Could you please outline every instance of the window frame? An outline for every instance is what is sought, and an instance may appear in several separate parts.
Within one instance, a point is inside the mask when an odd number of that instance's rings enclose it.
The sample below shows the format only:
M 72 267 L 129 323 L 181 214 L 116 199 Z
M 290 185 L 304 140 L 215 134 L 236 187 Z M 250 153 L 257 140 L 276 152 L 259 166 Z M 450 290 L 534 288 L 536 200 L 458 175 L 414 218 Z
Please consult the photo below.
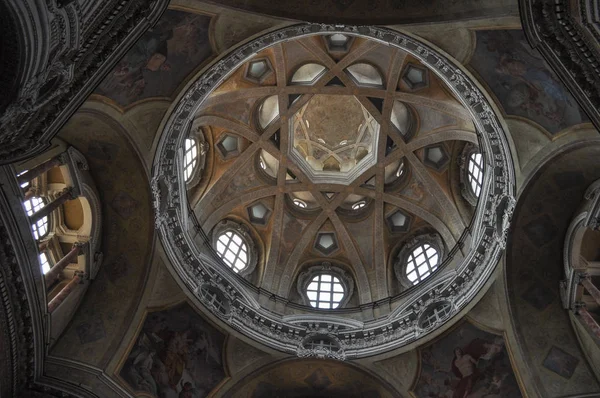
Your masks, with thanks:
M 439 272 L 445 259 L 445 247 L 441 237 L 437 234 L 433 233 L 431 234 L 424 234 L 413 237 L 405 242 L 395 258 L 393 267 L 397 279 L 404 288 L 408 289 L 423 283 Z M 437 267 L 433 270 L 424 278 L 415 283 L 409 279 L 407 271 L 409 259 L 413 252 L 419 247 L 427 244 L 437 251 L 438 259 Z
M 460 170 L 460 190 L 463 197 L 471 206 L 476 207 L 481 195 L 477 196 L 473 190 L 471 185 L 469 169 L 469 165 L 471 161 L 471 156 L 475 154 L 481 154 L 482 158 L 481 168 L 482 172 L 481 187 L 482 192 L 485 184 L 486 163 L 484 155 L 476 145 L 469 143 L 464 148 L 459 158 Z
M 299 274 L 296 286 L 299 294 L 302 298 L 303 304 L 317 311 L 328 311 L 341 309 L 345 307 L 352 296 L 354 292 L 354 281 L 351 275 L 343 269 L 337 266 L 333 266 L 328 262 L 324 262 L 319 265 L 310 267 L 303 272 Z M 323 275 L 331 275 L 332 278 L 337 278 L 344 289 L 344 295 L 336 308 L 319 308 L 318 305 L 319 301 L 317 298 L 317 307 L 314 307 L 311 303 L 312 300 L 308 297 L 308 287 L 316 277 L 319 277 Z M 333 290 L 329 293 L 333 294 Z
M 196 143 L 197 151 L 196 164 L 193 169 L 189 180 L 185 181 L 185 169 L 184 165 L 185 159 L 185 140 L 182 148 L 181 167 L 185 185 L 188 189 L 196 185 L 201 182 L 206 166 L 207 153 L 210 147 L 209 143 L 206 140 L 203 127 L 199 126 L 195 126 L 191 128 L 189 133 L 185 139 L 192 139 Z
M 248 276 L 255 270 L 258 260 L 257 246 L 250 232 L 250 228 L 248 225 L 231 220 L 223 220 L 213 228 L 211 242 L 217 258 L 232 272 L 242 276 Z M 233 266 L 231 266 L 222 258 L 217 249 L 217 243 L 220 237 L 228 232 L 232 232 L 239 236 L 247 249 L 247 259 L 246 266 L 237 272 L 235 271 Z
M 31 233 L 34 239 L 39 242 L 50 235 L 51 229 L 51 213 L 34 223 L 29 222 Z M 31 203 L 32 213 L 28 215 L 28 211 L 25 206 L 25 203 L 30 202 L 34 199 L 39 199 L 44 205 L 37 210 L 44 208 L 48 204 L 46 198 L 43 196 L 33 196 L 30 198 L 22 201 L 22 205 L 28 218 L 37 212 L 34 210 L 35 206 Z M 36 223 L 44 221 L 45 219 L 46 230 L 44 234 L 38 234 L 39 227 Z M 35 233 L 34 230 L 34 224 L 35 226 Z M 35 237 L 37 233 L 37 238 Z
M 182 164 L 185 184 L 189 184 L 193 179 L 195 174 L 199 167 L 199 160 L 200 148 L 196 139 L 191 136 L 187 136 L 184 141 L 183 152 L 183 160 Z M 196 152 L 196 156 L 192 158 L 191 165 L 191 169 L 187 179 L 186 176 L 189 164 L 187 164 L 187 160 L 186 158 L 189 151 L 193 151 L 195 146 Z M 189 150 L 186 147 L 188 141 L 191 141 L 193 145 Z

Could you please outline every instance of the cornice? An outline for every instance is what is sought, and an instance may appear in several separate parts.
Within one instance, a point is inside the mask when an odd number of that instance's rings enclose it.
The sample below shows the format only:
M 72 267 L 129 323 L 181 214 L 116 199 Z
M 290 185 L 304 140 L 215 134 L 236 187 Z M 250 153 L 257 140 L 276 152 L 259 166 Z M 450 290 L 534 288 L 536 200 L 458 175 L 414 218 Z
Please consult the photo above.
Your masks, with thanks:
M 77 1 L 64 6 L 57 6 L 56 0 L 8 0 L 7 5 L 15 17 L 14 25 L 21 29 L 17 33 L 19 43 L 10 54 L 3 54 L 3 60 L 14 59 L 13 63 L 18 62 L 21 70 L 17 79 L 19 90 L 14 101 L 0 115 L 0 163 L 5 164 L 24 159 L 43 151 L 60 128 L 122 57 L 131 45 L 151 26 L 156 22 L 168 5 L 168 0 L 103 0 L 95 6 L 95 12 L 84 13 Z
M 596 128 L 600 130 L 600 20 L 598 20 L 598 3 L 594 0 L 578 0 L 571 2 L 564 0 L 520 0 L 521 17 L 523 28 L 531 45 L 538 50 L 574 96 L 585 111 Z
M 506 237 L 514 208 L 515 176 L 506 132 L 486 95 L 464 70 L 429 46 L 407 35 L 383 28 L 334 25 L 301 24 L 282 28 L 245 44 L 217 61 L 182 94 L 164 128 L 154 161 L 152 184 L 157 229 L 171 264 L 198 301 L 225 323 L 249 337 L 275 349 L 301 356 L 328 356 L 340 359 L 354 359 L 384 353 L 411 343 L 431 332 L 419 328 L 419 319 L 425 310 L 438 302 L 452 302 L 452 309 L 439 325 L 449 322 L 477 295 L 493 272 L 506 246 Z M 376 320 L 361 320 L 360 327 L 336 322 L 335 317 L 345 312 L 311 310 L 307 307 L 298 306 L 299 313 L 303 313 L 305 322 L 289 323 L 276 309 L 278 304 L 290 305 L 287 300 L 253 286 L 210 257 L 207 236 L 199 227 L 188 205 L 182 167 L 177 156 L 192 123 L 194 115 L 212 91 L 240 65 L 268 46 L 296 38 L 336 32 L 367 38 L 404 50 L 418 59 L 447 84 L 470 114 L 479 132 L 480 147 L 486 163 L 486 173 L 480 200 L 472 223 L 461 239 L 466 255 L 453 264 L 455 268 L 450 275 L 439 273 L 420 284 L 418 289 L 410 289 L 401 296 L 388 299 L 396 303 L 396 310 Z M 332 353 L 326 350 L 307 351 L 302 342 L 312 333 L 326 334 L 339 343 L 340 349 Z M 229 308 L 228 313 L 215 313 L 215 306 L 199 293 L 199 287 L 212 281 L 214 286 L 222 290 L 223 308 Z M 197 232 L 204 236 L 205 245 L 198 245 Z M 452 261 L 455 250 L 451 250 L 447 261 Z M 378 303 L 370 303 L 374 309 Z

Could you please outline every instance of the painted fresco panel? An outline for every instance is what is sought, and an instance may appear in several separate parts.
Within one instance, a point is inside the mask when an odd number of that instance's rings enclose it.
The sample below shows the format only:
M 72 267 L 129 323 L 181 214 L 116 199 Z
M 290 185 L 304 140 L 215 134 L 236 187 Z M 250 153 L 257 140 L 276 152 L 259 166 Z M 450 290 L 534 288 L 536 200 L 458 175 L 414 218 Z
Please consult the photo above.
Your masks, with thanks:
M 225 376 L 222 353 L 225 336 L 209 324 L 186 303 L 181 306 L 148 314 L 136 342 L 119 374 L 121 378 L 127 382 L 132 390 L 149 394 L 158 398 L 198 398 L 207 396 L 210 392 Z
M 485 30 L 476 32 L 477 41 L 475 51 L 471 60 L 470 64 L 483 79 L 497 98 L 507 114 L 521 116 L 532 120 L 546 129 L 549 133 L 554 134 L 570 126 L 589 121 L 575 100 L 543 59 L 539 52 L 530 47 L 522 30 Z
M 413 392 L 416 397 L 449 398 L 481 398 L 522 397 L 520 390 L 513 371 L 503 337 L 479 329 L 470 323 L 465 322 L 445 336 L 420 351 L 421 370 Z
M 187 76 L 210 56 L 212 51 L 209 41 L 208 31 L 211 18 L 209 16 L 168 9 L 154 27 L 150 29 L 142 36 L 98 87 L 95 93 L 108 97 L 122 106 L 126 106 L 143 99 L 153 97 L 170 97 Z

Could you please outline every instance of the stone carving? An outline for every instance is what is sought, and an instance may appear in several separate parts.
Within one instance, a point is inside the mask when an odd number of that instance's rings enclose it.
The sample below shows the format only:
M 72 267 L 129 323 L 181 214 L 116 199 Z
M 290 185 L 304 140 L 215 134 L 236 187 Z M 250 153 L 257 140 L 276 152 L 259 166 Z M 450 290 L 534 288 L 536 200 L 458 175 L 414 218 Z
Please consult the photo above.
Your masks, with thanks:
M 331 359 L 345 360 L 346 356 L 340 341 L 335 335 L 319 331 L 310 334 L 302 340 L 301 344 L 299 345 L 296 354 L 301 358 L 314 357 L 322 359 L 332 358 Z
M 10 163 L 33 155 L 45 149 L 60 127 L 82 103 L 106 71 L 113 67 L 122 55 L 123 51 L 157 20 L 169 3 L 165 0 L 104 0 L 95 3 L 93 12 L 88 12 L 91 5 L 73 1 L 58 7 L 55 0 L 46 1 L 40 6 L 35 0 L 9 0 L 6 6 L 16 17 L 12 24 L 23 28 L 26 32 L 24 37 L 19 38 L 25 45 L 26 50 L 10 47 L 13 51 L 2 55 L 7 59 L 23 59 L 17 76 L 1 76 L 16 81 L 19 89 L 11 103 L 4 109 L 0 108 L 0 155 L 3 163 Z
M 520 3 L 521 13 L 523 17 L 523 27 L 532 46 L 538 49 L 547 61 L 560 76 L 597 128 L 600 128 L 600 33 L 600 24 L 593 10 L 598 8 L 594 0 L 579 0 L 572 3 L 564 0 L 526 0 Z
M 218 280 L 234 298 L 231 303 L 229 316 L 219 318 L 245 335 L 275 349 L 298 355 L 325 356 L 349 359 L 373 355 L 408 344 L 431 331 L 419 328 L 418 321 L 424 310 L 435 301 L 446 301 L 452 304 L 439 324 L 448 322 L 473 299 L 493 272 L 504 249 L 505 236 L 514 208 L 515 178 L 510 151 L 505 132 L 486 97 L 460 68 L 434 50 L 412 38 L 386 28 L 312 24 L 298 24 L 279 29 L 246 44 L 217 61 L 195 82 L 190 85 L 180 101 L 175 107 L 169 123 L 164 128 L 162 141 L 157 150 L 153 170 L 152 191 L 155 197 L 156 222 L 160 237 L 173 266 L 189 289 L 195 292 L 199 302 L 214 312 L 216 307 L 210 304 L 206 295 L 198 295 L 198 287 L 210 280 Z M 437 275 L 421 289 L 413 291 L 394 311 L 376 321 L 357 321 L 360 326 L 307 309 L 301 324 L 285 320 L 284 314 L 275 311 L 276 306 L 260 305 L 256 297 L 266 293 L 247 283 L 214 260 L 210 260 L 206 250 L 197 246 L 187 228 L 188 221 L 182 215 L 194 215 L 186 209 L 187 203 L 185 184 L 179 167 L 174 167 L 176 160 L 176 148 L 182 147 L 186 134 L 186 128 L 193 117 L 192 109 L 197 109 L 212 91 L 247 58 L 273 44 L 299 37 L 336 32 L 380 40 L 405 51 L 417 58 L 440 77 L 464 103 L 472 116 L 485 152 L 486 164 L 493 165 L 496 172 L 486 174 L 483 181 L 482 198 L 477 205 L 471 230 L 471 247 L 452 274 Z M 319 325 L 317 330 L 324 329 L 337 342 L 344 355 L 335 354 L 322 348 L 308 348 L 301 343 L 316 330 L 310 324 Z M 270 302 L 287 304 L 287 300 L 269 293 Z M 197 233 L 206 235 L 195 221 Z

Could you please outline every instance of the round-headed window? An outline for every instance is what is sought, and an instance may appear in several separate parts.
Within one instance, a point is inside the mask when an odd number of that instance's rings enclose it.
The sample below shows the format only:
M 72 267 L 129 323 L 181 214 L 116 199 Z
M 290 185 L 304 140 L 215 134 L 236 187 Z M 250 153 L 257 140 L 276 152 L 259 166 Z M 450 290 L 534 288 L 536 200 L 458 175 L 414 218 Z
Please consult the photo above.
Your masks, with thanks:
M 473 194 L 477 197 L 479 197 L 482 188 L 483 180 L 483 158 L 481 153 L 477 152 L 472 152 L 469 157 L 467 175 L 470 189 Z
M 334 309 L 338 307 L 344 298 L 345 290 L 343 285 L 338 277 L 330 274 L 323 273 L 314 276 L 306 289 L 306 294 L 310 302 L 311 306 L 321 309 Z
M 198 154 L 198 147 L 195 140 L 190 138 L 186 138 L 184 145 L 184 164 L 183 162 L 184 170 L 184 178 L 186 182 L 190 181 L 193 175 L 195 168 L 197 164 Z
M 248 248 L 242 237 L 235 232 L 230 230 L 223 233 L 218 237 L 216 245 L 216 250 L 225 263 L 237 273 L 245 269 L 248 264 Z
M 418 284 L 433 273 L 437 268 L 439 264 L 439 253 L 434 247 L 427 243 L 418 244 L 407 257 L 406 276 L 410 282 L 414 285 Z
M 46 215 L 39 220 L 32 224 L 32 232 L 35 239 L 38 240 L 42 238 L 48 234 L 49 230 L 49 221 Z M 23 202 L 28 217 L 32 215 L 44 207 L 45 204 L 43 199 L 35 196 Z

